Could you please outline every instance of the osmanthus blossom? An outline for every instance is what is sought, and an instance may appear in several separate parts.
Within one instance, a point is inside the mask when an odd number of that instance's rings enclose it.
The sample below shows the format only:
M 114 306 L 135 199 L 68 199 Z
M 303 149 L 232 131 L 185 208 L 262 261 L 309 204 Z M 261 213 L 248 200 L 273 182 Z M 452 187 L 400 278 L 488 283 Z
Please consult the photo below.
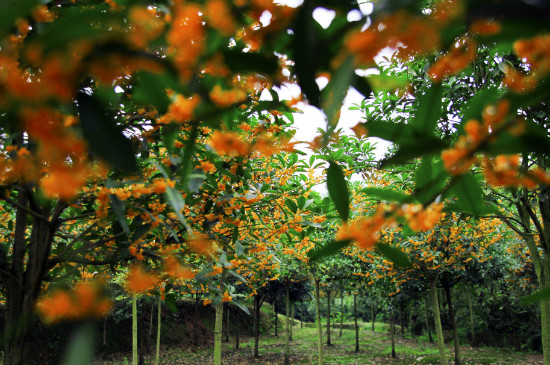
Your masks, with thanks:
M 52 323 L 64 320 L 71 320 L 89 317 L 102 317 L 108 314 L 112 307 L 112 301 L 107 297 L 103 281 L 98 280 L 86 281 L 78 283 L 73 289 L 69 290 L 58 289 L 42 297 L 37 301 L 36 306 L 37 310 L 47 323 Z

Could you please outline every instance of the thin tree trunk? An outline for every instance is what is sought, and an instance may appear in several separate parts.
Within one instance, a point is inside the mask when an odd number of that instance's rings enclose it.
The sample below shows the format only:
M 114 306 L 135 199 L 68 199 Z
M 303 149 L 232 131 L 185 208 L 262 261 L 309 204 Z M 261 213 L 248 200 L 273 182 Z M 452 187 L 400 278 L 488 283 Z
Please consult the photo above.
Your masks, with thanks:
M 148 337 L 151 338 L 152 336 L 153 321 L 154 313 L 154 301 L 152 301 L 151 304 L 150 311 L 149 326 L 148 333 Z
M 452 301 L 451 288 L 447 283 L 444 288 L 446 294 L 447 302 L 449 307 L 449 311 L 451 322 L 453 329 L 454 346 L 455 356 L 455 365 L 460 365 L 460 345 L 459 341 L 456 321 L 455 316 L 454 309 Z
M 226 317 L 225 324 L 226 324 L 225 329 L 225 338 L 224 342 L 229 342 L 229 311 L 230 309 L 228 304 L 225 304 Z
M 215 307 L 215 319 L 214 342 L 214 365 L 222 365 L 222 354 L 223 320 L 223 303 L 221 300 Z
M 137 310 L 137 294 L 132 294 L 132 365 L 138 365 L 138 333 Z
M 474 344 L 475 342 L 475 326 L 473 308 L 471 296 L 471 292 L 467 291 L 466 290 L 469 313 L 470 321 L 471 340 L 470 344 Z
M 375 332 L 375 326 L 376 314 L 375 305 L 373 302 L 372 307 L 372 331 Z
M 408 315 L 405 312 L 405 307 L 403 304 L 399 306 L 399 317 L 401 324 L 401 338 L 404 338 L 405 336 L 405 326 L 406 318 L 404 318 Z
M 155 365 L 159 365 L 160 363 L 160 352 L 161 332 L 161 314 L 162 316 L 161 310 L 162 300 L 160 296 L 159 297 L 157 311 L 157 331 L 156 346 Z
M 331 341 L 331 328 L 330 324 L 331 316 L 331 291 L 329 290 L 327 290 L 327 337 L 327 346 L 332 346 Z
M 300 329 L 304 328 L 303 327 L 303 318 L 301 314 L 300 319 Z M 302 315 L 304 312 L 304 305 L 302 301 L 301 305 L 302 311 Z
M 396 359 L 395 340 L 395 310 L 391 308 L 390 313 L 390 327 L 391 345 L 391 349 L 392 355 L 391 353 L 392 358 Z
M 238 309 L 236 315 L 236 321 L 235 340 L 235 349 L 239 349 L 240 347 L 240 309 Z
M 353 293 L 353 305 L 354 303 L 353 312 L 354 319 L 355 333 L 355 353 L 359 353 L 359 328 L 357 318 L 357 293 Z
M 424 300 L 425 318 L 425 323 L 428 336 L 430 343 L 434 344 L 434 341 L 432 337 L 431 331 L 429 323 L 428 308 L 428 303 L 426 298 L 424 295 Z
M 278 315 L 276 310 L 276 306 L 274 302 L 273 308 L 274 310 L 274 317 L 275 331 L 275 335 L 277 338 L 278 334 Z
M 259 356 L 259 350 L 258 352 L 259 344 L 259 334 L 260 308 L 260 300 L 259 295 L 255 295 L 254 298 L 254 347 L 253 354 L 254 358 L 258 358 Z
M 319 365 L 324 365 L 324 354 L 322 334 L 322 327 L 320 311 L 320 290 L 319 285 L 320 287 L 319 279 L 315 279 L 315 285 L 316 307 L 316 316 L 318 335 L 318 353 Z
M 199 328 L 199 323 L 201 316 L 200 318 L 199 303 L 200 297 L 198 293 L 197 292 L 195 299 L 194 307 L 195 311 L 194 321 L 193 332 L 193 343 L 195 347 L 198 346 Z
M 289 360 L 290 328 L 290 284 L 289 279 L 284 280 L 285 293 L 286 317 L 285 324 L 286 328 L 285 339 L 285 343 L 284 364 L 286 365 L 290 364 Z
M 438 298 L 437 283 L 437 277 L 430 279 L 433 311 L 434 313 L 434 320 L 437 337 L 438 349 L 439 349 L 440 365 L 448 365 L 446 354 L 443 334 L 440 315 Z
M 290 334 L 290 341 L 293 341 L 293 330 L 295 319 L 295 308 L 294 303 L 291 303 L 291 317 Z
M 341 294 L 340 317 L 340 324 L 339 339 L 341 339 L 343 331 L 343 327 L 344 311 L 344 292 L 343 290 Z
M 104 320 L 103 329 L 103 346 L 106 346 L 107 344 L 107 322 L 108 316 L 105 316 Z

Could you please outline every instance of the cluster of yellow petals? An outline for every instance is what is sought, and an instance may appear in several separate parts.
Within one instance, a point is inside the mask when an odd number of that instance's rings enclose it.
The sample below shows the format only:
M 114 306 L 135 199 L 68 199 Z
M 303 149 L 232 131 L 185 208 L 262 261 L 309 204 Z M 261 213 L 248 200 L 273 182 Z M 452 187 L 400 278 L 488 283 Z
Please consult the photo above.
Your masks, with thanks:
M 361 218 L 351 223 L 345 223 L 341 226 L 336 235 L 336 240 L 352 240 L 361 249 L 371 249 L 378 241 L 380 237 L 380 231 L 384 226 L 392 223 L 396 219 L 393 217 L 388 215 L 388 207 L 384 206 L 380 206 L 374 215 L 367 217 Z
M 154 288 L 158 283 L 160 279 L 157 274 L 147 272 L 139 266 L 135 265 L 130 270 L 126 278 L 125 286 L 127 291 L 131 293 L 136 294 L 146 292 Z
M 245 90 L 240 88 L 236 88 L 229 90 L 223 90 L 220 85 L 215 85 L 209 94 L 210 98 L 217 106 L 222 108 L 231 106 L 238 103 L 244 102 L 247 98 L 247 94 Z
M 95 281 L 90 281 L 78 283 L 72 291 L 62 290 L 57 290 L 39 299 L 36 304 L 37 309 L 46 322 L 51 323 L 59 321 L 63 319 L 77 319 L 90 316 L 95 317 L 101 317 L 106 315 L 112 309 L 112 303 L 104 294 L 104 289 L 102 283 Z
M 538 167 L 531 169 L 524 173 L 520 172 L 521 159 L 519 155 L 499 155 L 494 158 L 485 157 L 482 165 L 485 178 L 489 185 L 497 187 L 525 187 L 529 189 L 533 189 L 540 184 L 550 185 L 550 177 L 545 171 Z
M 478 19 L 473 21 L 470 27 L 470 31 L 474 34 L 484 36 L 494 35 L 499 33 L 501 31 L 502 27 L 500 23 L 494 20 L 490 19 Z
M 421 231 L 426 231 L 432 228 L 441 218 L 441 212 L 443 207 L 443 203 L 433 203 L 424 209 L 424 207 L 420 204 L 408 204 L 402 207 L 402 214 L 405 218 L 409 226 L 412 230 L 416 232 Z
M 222 302 L 231 302 L 232 300 L 232 296 L 226 291 L 225 293 L 224 291 L 222 298 Z
M 172 55 L 174 61 L 180 72 L 181 76 L 187 78 L 191 76 L 191 70 L 204 51 L 205 47 L 205 36 L 204 23 L 202 18 L 203 10 L 198 4 L 187 2 L 177 2 L 175 6 L 172 26 L 167 35 L 167 39 L 169 46 L 168 53 Z
M 250 148 L 250 144 L 244 140 L 238 133 L 229 131 L 215 131 L 211 136 L 209 140 L 209 144 L 218 154 L 222 155 L 243 156 L 248 155 Z
M 440 81 L 441 79 L 457 73 L 461 71 L 469 65 L 474 59 L 476 55 L 476 43 L 473 39 L 465 37 L 455 42 L 452 49 L 434 63 L 427 72 L 434 81 Z
M 208 0 L 205 5 L 206 15 L 209 25 L 225 36 L 230 36 L 234 34 L 237 28 L 235 21 L 230 8 L 226 0 Z
M 164 116 L 158 119 L 160 123 L 168 123 L 172 121 L 175 121 L 179 123 L 184 123 L 189 121 L 194 118 L 194 113 L 195 109 L 200 105 L 201 99 L 199 95 L 194 95 L 189 98 L 187 98 L 180 94 L 177 94 L 168 109 L 168 113 Z
M 168 255 L 164 260 L 163 265 L 163 269 L 165 273 L 171 277 L 176 280 L 181 279 L 186 280 L 195 278 L 195 273 L 190 267 L 182 265 L 174 255 Z
M 144 48 L 150 41 L 155 39 L 162 34 L 165 25 L 160 16 L 153 7 L 149 8 L 140 6 L 133 6 L 129 12 L 129 19 L 130 23 L 129 36 L 131 42 L 138 48 Z
M 186 245 L 188 246 L 190 250 L 196 253 L 206 256 L 211 256 L 215 254 L 218 249 L 216 242 L 206 237 L 200 235 L 190 239 L 186 241 Z
M 138 248 L 137 247 L 132 245 L 128 249 L 131 255 L 135 257 L 137 260 L 142 261 L 144 258 L 143 254 L 143 250 Z
M 448 0 L 438 2 L 431 14 L 424 16 L 417 16 L 405 11 L 399 11 L 384 17 L 364 30 L 353 32 L 345 41 L 346 48 L 354 55 L 358 64 L 365 65 L 373 65 L 375 56 L 384 48 L 390 47 L 399 49 L 398 56 L 404 59 L 417 54 L 426 54 L 437 48 L 441 42 L 440 32 L 444 25 L 461 14 L 463 9 L 460 1 Z
M 36 143 L 37 147 L 30 151 L 23 147 L 17 149 L 13 146 L 5 146 L 4 151 L 0 153 L 0 183 L 7 184 L 16 181 L 27 183 L 38 183 L 44 195 L 49 198 L 59 198 L 69 201 L 80 193 L 84 185 L 90 180 L 105 175 L 105 168 L 100 164 L 93 164 L 88 160 L 85 146 L 82 140 L 73 133 L 66 125 L 74 123 L 74 117 L 68 117 L 55 112 L 47 108 L 31 108 L 20 110 L 20 116 L 25 131 Z
M 446 170 L 453 175 L 459 175 L 468 171 L 477 160 L 475 153 L 481 143 L 502 130 L 503 123 L 508 115 L 510 104 L 508 100 L 502 100 L 495 106 L 487 106 L 482 114 L 483 124 L 476 120 L 469 120 L 464 126 L 465 135 L 460 136 L 455 144 L 452 148 L 442 151 L 441 156 Z M 522 120 L 518 120 L 513 128 L 509 129 L 510 134 L 521 133 Z

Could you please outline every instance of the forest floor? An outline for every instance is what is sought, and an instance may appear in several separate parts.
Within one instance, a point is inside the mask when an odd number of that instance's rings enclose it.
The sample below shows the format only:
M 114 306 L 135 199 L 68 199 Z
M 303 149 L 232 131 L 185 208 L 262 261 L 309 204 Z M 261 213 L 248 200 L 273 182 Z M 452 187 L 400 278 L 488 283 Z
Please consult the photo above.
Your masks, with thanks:
M 350 324 L 344 326 L 341 338 L 339 336 L 339 328 L 334 328 L 331 332 L 332 346 L 326 346 L 326 328 L 323 335 L 325 365 L 340 364 L 397 364 L 401 365 L 418 364 L 439 364 L 437 346 L 422 338 L 418 339 L 406 338 L 396 335 L 396 359 L 391 359 L 391 341 L 388 331 L 388 326 L 380 323 L 376 323 L 376 331 L 372 332 L 370 324 L 364 323 L 360 325 L 360 351 L 355 354 L 355 332 Z M 234 338 L 229 339 L 233 341 L 223 343 L 223 365 L 238 365 L 242 364 L 253 365 L 283 364 L 285 334 L 281 330 L 279 336 L 267 335 L 260 336 L 259 349 L 260 358 L 253 358 L 254 339 L 248 337 L 241 339 L 239 351 L 234 349 Z M 517 365 L 543 364 L 542 355 L 515 352 L 491 348 L 475 348 L 463 344 L 460 348 L 461 354 L 461 364 L 468 365 L 480 364 Z M 290 364 L 317 364 L 318 360 L 316 327 L 310 324 L 306 327 L 295 326 L 293 332 L 293 340 L 290 345 Z M 173 346 L 161 348 L 161 365 L 208 364 L 213 362 L 213 346 L 190 348 Z M 122 365 L 131 364 L 130 354 L 118 354 L 112 361 L 96 362 L 93 365 Z M 449 365 L 454 364 L 454 348 L 452 343 L 446 345 Z M 146 359 L 145 364 L 154 364 L 154 353 Z

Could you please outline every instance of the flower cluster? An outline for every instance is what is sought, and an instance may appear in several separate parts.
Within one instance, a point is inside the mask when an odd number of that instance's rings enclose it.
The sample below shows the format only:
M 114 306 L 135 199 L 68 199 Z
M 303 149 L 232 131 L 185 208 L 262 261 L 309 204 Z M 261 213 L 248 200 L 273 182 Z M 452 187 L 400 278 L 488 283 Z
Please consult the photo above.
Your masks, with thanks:
M 36 304 L 37 309 L 46 322 L 53 323 L 65 319 L 77 319 L 90 316 L 95 317 L 101 317 L 106 315 L 112 307 L 111 301 L 106 297 L 102 283 L 95 281 L 89 281 L 77 284 L 73 290 L 57 290 L 39 299 Z
M 452 148 L 443 151 L 441 155 L 445 168 L 453 175 L 459 175 L 469 171 L 472 165 L 477 162 L 476 152 L 482 144 L 505 129 L 512 133 L 519 133 L 522 131 L 518 128 L 512 129 L 505 122 L 509 112 L 510 104 L 508 100 L 502 100 L 495 106 L 489 106 L 485 108 L 483 115 L 483 124 L 476 120 L 469 120 L 464 126 L 465 135 L 460 136 L 458 140 Z M 522 120 L 516 120 L 514 127 L 522 126 Z

